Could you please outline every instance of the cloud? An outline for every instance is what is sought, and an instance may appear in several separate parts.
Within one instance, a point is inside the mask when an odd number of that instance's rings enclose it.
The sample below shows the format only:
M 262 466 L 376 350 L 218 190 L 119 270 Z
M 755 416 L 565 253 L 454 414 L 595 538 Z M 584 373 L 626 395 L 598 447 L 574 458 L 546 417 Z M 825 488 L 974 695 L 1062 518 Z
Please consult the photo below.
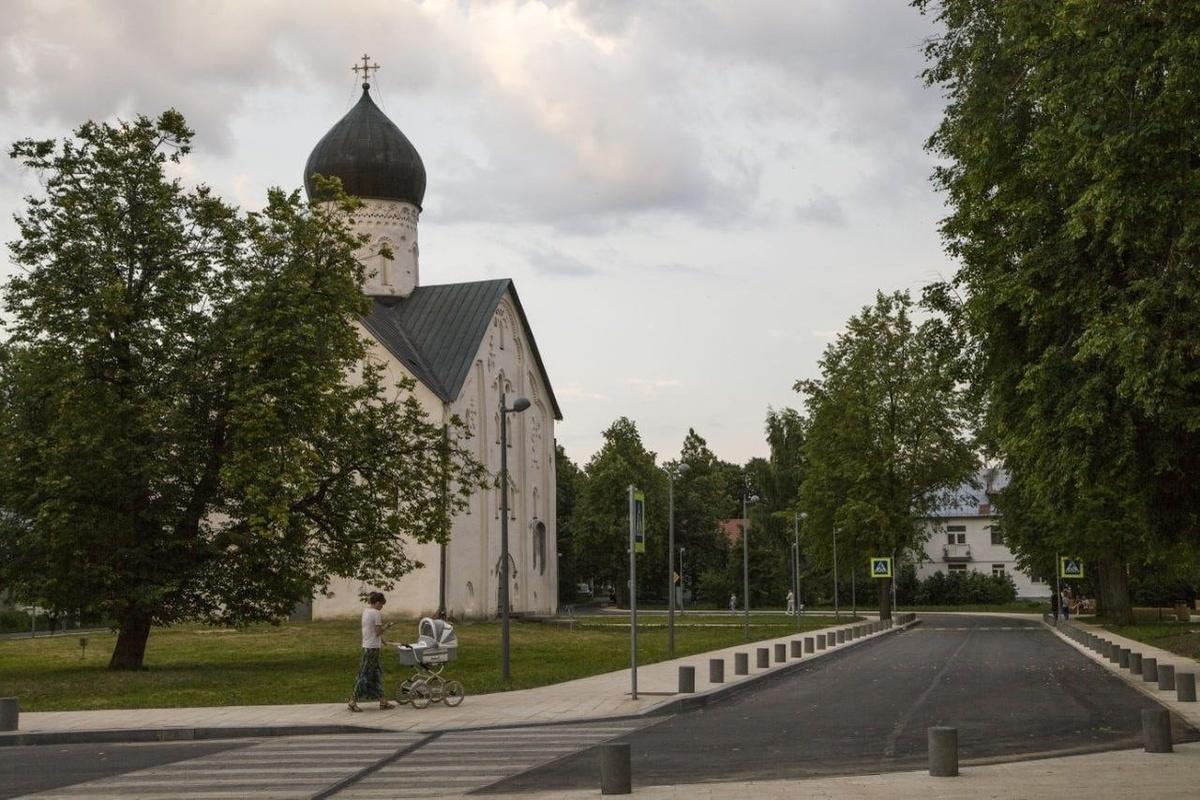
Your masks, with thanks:
M 681 383 L 678 379 L 654 379 L 628 378 L 626 382 L 631 385 L 638 388 L 645 396 L 657 396 L 666 390 L 680 387 Z

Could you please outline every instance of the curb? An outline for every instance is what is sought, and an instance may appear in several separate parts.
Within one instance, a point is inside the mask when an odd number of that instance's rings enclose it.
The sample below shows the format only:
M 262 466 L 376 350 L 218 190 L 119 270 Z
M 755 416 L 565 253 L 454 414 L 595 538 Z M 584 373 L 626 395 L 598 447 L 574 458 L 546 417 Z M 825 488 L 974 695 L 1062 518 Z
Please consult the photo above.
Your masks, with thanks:
M 287 736 L 382 733 L 391 730 L 376 727 L 338 724 L 202 727 L 186 726 L 133 729 L 82 730 L 26 733 L 14 732 L 0 732 L 0 747 L 100 743 L 104 744 L 209 741 L 228 739 L 280 737 Z M 616 716 L 586 717 L 565 721 L 499 724 L 482 728 L 543 727 L 551 725 L 592 723 L 615 719 L 633 719 L 690 712 L 703 709 L 715 700 L 732 698 L 766 681 L 776 680 L 817 659 L 834 655 L 848 649 L 875 641 L 888 634 L 903 632 L 921 623 L 916 617 L 910 622 L 894 626 L 869 637 L 845 642 L 835 648 L 790 661 L 730 683 L 716 685 L 696 694 L 680 695 L 636 713 Z M 762 644 L 751 642 L 747 647 Z
M 0 733 L 0 746 L 50 745 L 92 743 L 143 743 L 197 741 L 228 739 L 359 733 L 385 733 L 384 729 L 347 725 L 284 725 L 278 726 L 217 727 L 178 727 L 135 729 L 116 729 L 89 731 L 66 731 L 23 733 Z

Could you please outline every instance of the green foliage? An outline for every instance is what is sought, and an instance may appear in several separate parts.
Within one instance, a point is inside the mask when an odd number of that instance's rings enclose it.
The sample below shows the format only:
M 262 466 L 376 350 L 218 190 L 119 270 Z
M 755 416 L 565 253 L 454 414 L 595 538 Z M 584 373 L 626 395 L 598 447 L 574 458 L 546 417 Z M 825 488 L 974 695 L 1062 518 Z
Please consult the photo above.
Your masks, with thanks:
M 577 600 L 577 583 L 587 582 L 587 576 L 580 572 L 577 563 L 574 518 L 577 499 L 584 476 L 581 470 L 567 455 L 561 443 L 555 446 L 556 505 L 557 512 L 556 529 L 556 539 L 558 550 L 558 598 L 561 603 L 571 603 Z
M 111 665 L 139 668 L 150 628 L 196 619 L 227 625 L 279 619 L 337 574 L 387 587 L 414 567 L 403 542 L 446 540 L 450 517 L 482 483 L 482 469 L 458 443 L 465 432 L 458 420 L 429 422 L 408 383 L 385 385 L 382 369 L 369 363 L 357 318 L 366 308 L 355 250 L 359 243 L 346 224 L 358 205 L 343 196 L 333 205 L 307 205 L 295 194 L 272 189 L 262 212 L 242 214 L 201 187 L 189 189 L 167 175 L 189 150 L 192 134 L 177 112 L 110 125 L 86 122 L 65 142 L 25 140 L 11 154 L 43 177 L 44 197 L 29 197 L 10 252 L 22 271 L 4 287 L 10 335 L 0 348 L 0 549 L 0 580 L 16 598 L 60 611 L 85 610 L 116 619 L 120 632 Z
M 727 517 L 725 492 L 726 472 L 723 465 L 709 448 L 705 439 L 690 428 L 682 445 L 679 464 L 687 466 L 675 481 L 675 498 L 676 548 L 685 548 L 682 571 L 683 583 L 694 595 L 718 602 L 729 595 L 724 585 L 715 590 L 703 577 L 714 572 L 723 573 L 729 558 L 730 546 L 720 523 Z
M 915 605 L 923 606 L 1003 605 L 1017 600 L 1017 590 L 1010 575 L 991 575 L 969 570 L 943 573 L 936 573 L 921 581 L 915 592 Z
M 147 657 L 144 672 L 109 671 L 95 654 L 114 645 L 114 633 L 88 631 L 89 647 L 81 654 L 77 636 L 0 638 L 0 687 L 21 699 L 22 712 L 132 708 L 173 708 L 341 702 L 349 695 L 360 659 L 358 619 L 250 626 L 234 630 L 184 624 L 156 634 L 156 647 Z M 462 682 L 469 696 L 515 689 L 525 689 L 629 668 L 629 629 L 627 617 L 608 624 L 601 618 L 586 618 L 572 628 L 513 619 L 510 629 L 512 681 L 500 681 L 500 624 L 495 622 L 455 624 L 459 640 L 458 659 L 446 667 L 445 676 Z M 723 615 L 687 615 L 676 619 L 675 656 L 668 654 L 665 616 L 638 627 L 639 661 L 643 665 L 745 643 L 740 620 Z M 796 632 L 795 621 L 781 615 L 751 617 L 753 637 L 767 640 Z M 389 690 L 410 673 L 389 649 L 383 662 L 384 684 Z M 832 625 L 830 618 L 811 614 L 803 620 L 805 630 Z M 397 628 L 416 633 L 416 620 L 398 622 Z M 406 634 L 392 634 L 397 641 L 409 641 Z
M 821 358 L 821 379 L 796 382 L 795 389 L 807 395 L 806 470 L 799 506 L 810 515 L 803 527 L 804 553 L 833 569 L 835 528 L 839 573 L 872 557 L 917 551 L 929 533 L 922 520 L 953 498 L 953 491 L 970 479 L 978 462 L 964 433 L 971 428 L 970 409 L 959 381 L 960 342 L 941 317 L 929 317 L 918 325 L 912 318 L 913 302 L 907 293 L 877 294 L 876 302 L 848 322 L 846 330 Z
M 667 490 L 666 475 L 655 465 L 655 454 L 646 450 L 634 423 L 622 416 L 603 433 L 605 444 L 591 459 L 585 469 L 586 479 L 578 496 L 574 535 L 578 570 L 601 584 L 610 584 L 616 588 L 619 603 L 628 603 L 626 588 L 629 575 L 629 486 L 644 492 L 646 500 L 644 526 L 648 554 L 639 557 L 639 587 L 655 587 L 660 580 L 665 584 L 665 566 L 654 569 L 654 565 L 665 565 L 665 536 Z
M 1055 552 L 1070 552 L 1092 563 L 1102 609 L 1116 619 L 1131 617 L 1126 577 L 1128 568 L 1154 562 L 1179 543 L 1192 547 L 1200 535 L 1200 346 L 1193 332 L 1200 326 L 1200 142 L 1196 134 L 1200 120 L 1200 6 L 1163 0 L 1135 3 L 954 0 L 917 0 L 914 5 L 937 16 L 947 32 L 926 44 L 927 80 L 949 99 L 945 117 L 928 146 L 944 162 L 934 175 L 952 210 L 942 225 L 943 239 L 962 265 L 953 279 L 933 292 L 974 339 L 974 379 L 988 410 L 987 437 L 1005 461 L 1014 481 L 1000 499 L 1010 546 L 1029 561 L 1044 561 Z

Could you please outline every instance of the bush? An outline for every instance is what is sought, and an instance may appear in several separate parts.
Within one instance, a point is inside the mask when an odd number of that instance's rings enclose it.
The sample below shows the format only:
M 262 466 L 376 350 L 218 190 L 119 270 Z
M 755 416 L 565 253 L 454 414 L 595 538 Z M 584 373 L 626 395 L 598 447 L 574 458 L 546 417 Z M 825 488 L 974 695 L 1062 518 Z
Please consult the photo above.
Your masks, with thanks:
M 0 633 L 10 633 L 29 632 L 31 628 L 31 622 L 29 614 L 23 611 L 10 610 L 8 611 L 0 611 Z M 39 613 L 37 621 L 37 629 L 41 631 L 49 630 L 49 620 L 47 616 Z
M 1017 591 L 1011 576 L 1006 574 L 997 576 L 971 571 L 959 571 L 947 573 L 937 573 L 920 582 L 915 593 L 915 604 L 921 606 L 1003 605 L 1016 601 Z

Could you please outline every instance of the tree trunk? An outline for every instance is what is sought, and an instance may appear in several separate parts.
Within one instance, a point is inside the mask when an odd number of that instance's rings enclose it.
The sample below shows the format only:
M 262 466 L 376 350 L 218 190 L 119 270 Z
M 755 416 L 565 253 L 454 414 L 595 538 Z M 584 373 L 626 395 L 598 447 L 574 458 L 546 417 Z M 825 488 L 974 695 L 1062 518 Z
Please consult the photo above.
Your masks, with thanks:
M 879 617 L 880 621 L 890 620 L 892 618 L 891 593 L 891 589 L 893 578 L 886 579 L 877 579 L 879 590 Z
M 115 647 L 109 665 L 110 670 L 138 670 L 143 669 L 145 650 L 151 626 L 149 616 L 138 612 L 129 612 L 121 622 Z
M 1133 613 L 1125 567 L 1123 563 L 1105 559 L 1096 562 L 1093 583 L 1097 592 L 1097 611 L 1107 623 L 1124 625 L 1133 623 Z

